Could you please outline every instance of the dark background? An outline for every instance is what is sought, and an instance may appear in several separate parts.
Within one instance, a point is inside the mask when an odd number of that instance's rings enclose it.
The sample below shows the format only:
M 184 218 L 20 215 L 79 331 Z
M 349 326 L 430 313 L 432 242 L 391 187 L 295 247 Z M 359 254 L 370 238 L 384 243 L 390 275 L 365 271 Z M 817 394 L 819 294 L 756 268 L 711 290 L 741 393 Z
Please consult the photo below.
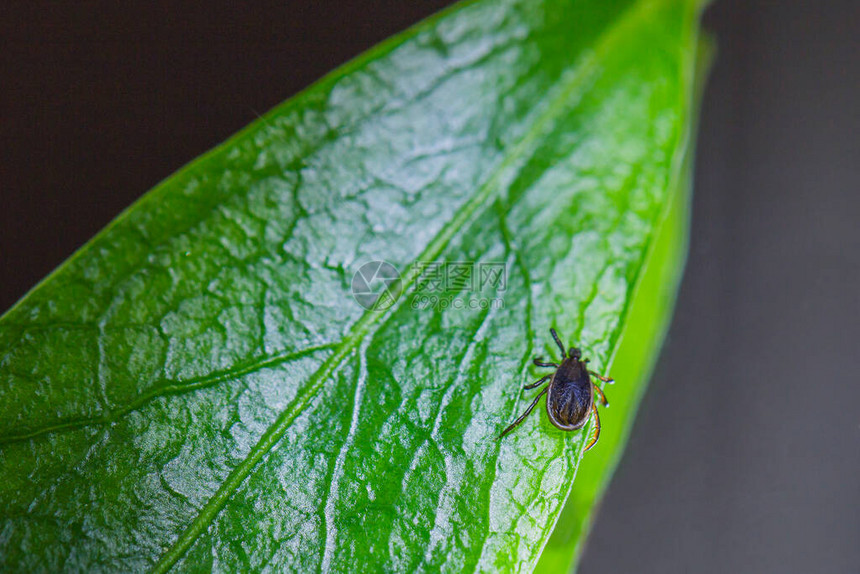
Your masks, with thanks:
M 719 53 L 704 100 L 698 148 L 691 250 L 674 322 L 625 456 L 602 508 L 581 565 L 580 573 L 860 572 L 860 169 L 860 56 L 860 3 L 854 0 L 820 2 L 721 0 L 710 8 L 704 22 L 719 40 Z M 207 2 L 198 9 L 183 4 L 182 14 L 158 3 L 47 2 L 3 2 L 0 13 L 0 309 L 5 309 L 150 187 L 333 68 L 448 2 L 292 1 L 274 5 Z

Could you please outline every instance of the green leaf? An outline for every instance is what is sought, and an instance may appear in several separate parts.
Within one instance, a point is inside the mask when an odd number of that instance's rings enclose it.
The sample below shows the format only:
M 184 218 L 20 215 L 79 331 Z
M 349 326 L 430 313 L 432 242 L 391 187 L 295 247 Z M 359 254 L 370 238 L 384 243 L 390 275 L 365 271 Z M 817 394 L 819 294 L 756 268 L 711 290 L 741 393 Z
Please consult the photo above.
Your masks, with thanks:
M 613 374 L 633 391 L 612 401 L 612 409 L 600 417 L 605 424 L 601 433 L 601 449 L 592 451 L 581 462 L 576 474 L 576 487 L 571 492 L 535 570 L 539 574 L 571 571 L 576 565 L 600 499 L 618 462 L 630 431 L 636 409 L 656 361 L 665 331 L 668 327 L 682 268 L 686 257 L 689 220 L 689 204 L 692 180 L 692 149 L 688 148 L 675 186 L 671 191 L 666 218 L 659 227 L 635 295 L 624 319 L 623 331 L 611 364 Z M 698 46 L 693 104 L 696 112 L 715 48 L 705 36 Z
M 0 319 L 0 570 L 232 571 L 532 571 L 560 515 L 582 460 L 582 473 L 543 564 L 570 564 L 592 507 L 616 461 L 669 314 L 685 250 L 687 189 L 684 169 L 694 117 L 698 3 L 692 0 L 480 1 L 456 5 L 347 64 L 168 179 L 139 200 Z M 610 372 L 619 382 L 607 390 L 613 407 L 603 412 L 603 439 L 583 458 L 589 430 L 564 433 L 549 424 L 541 408 L 501 442 L 497 434 L 529 404 L 521 385 L 538 377 L 530 358 L 556 353 L 547 332 L 551 325 L 583 349 L 595 370 Z M 365 311 L 351 295 L 353 275 L 363 262 L 386 260 L 402 272 L 396 303 Z M 500 262 L 506 271 L 504 283 L 435 286 L 422 263 L 473 262 L 473 273 Z

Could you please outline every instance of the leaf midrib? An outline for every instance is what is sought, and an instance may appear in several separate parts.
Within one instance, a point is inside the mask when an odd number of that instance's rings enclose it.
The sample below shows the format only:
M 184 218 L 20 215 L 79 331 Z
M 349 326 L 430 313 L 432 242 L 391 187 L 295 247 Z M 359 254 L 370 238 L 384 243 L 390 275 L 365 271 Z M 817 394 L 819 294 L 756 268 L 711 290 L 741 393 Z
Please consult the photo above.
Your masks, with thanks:
M 267 429 L 241 462 L 233 469 L 215 493 L 200 510 L 189 526 L 179 536 L 172 546 L 163 553 L 151 571 L 154 574 L 166 573 L 187 551 L 223 508 L 234 493 L 262 459 L 280 440 L 294 421 L 317 395 L 323 384 L 358 346 L 370 332 L 375 332 L 402 305 L 402 296 L 391 308 L 382 312 L 367 310 L 354 325 L 335 350 L 310 377 L 305 387 Z M 579 64 L 574 63 L 556 84 L 557 94 L 547 99 L 546 109 L 540 113 L 526 133 L 497 166 L 491 176 L 440 230 L 415 261 L 431 261 L 436 259 L 460 231 L 481 212 L 481 207 L 491 207 L 485 203 L 500 187 L 501 180 L 518 159 L 525 157 L 532 145 L 564 110 L 577 90 L 597 70 L 596 61 L 598 56 L 606 51 L 615 39 L 615 33 L 624 22 L 649 4 L 643 0 L 636 0 L 600 33 L 592 51 L 582 56 Z M 407 291 L 419 275 L 418 266 L 411 265 L 402 284 L 401 293 Z

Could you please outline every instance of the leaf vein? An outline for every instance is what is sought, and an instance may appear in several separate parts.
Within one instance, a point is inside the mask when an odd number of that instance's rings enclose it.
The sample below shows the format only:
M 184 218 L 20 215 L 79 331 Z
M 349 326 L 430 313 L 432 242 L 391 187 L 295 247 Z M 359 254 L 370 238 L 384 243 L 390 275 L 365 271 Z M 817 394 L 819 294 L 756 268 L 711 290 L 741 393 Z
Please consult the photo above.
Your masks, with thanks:
M 223 382 L 236 379 L 263 369 L 277 366 L 286 362 L 299 359 L 319 351 L 334 348 L 334 343 L 308 347 L 299 351 L 277 354 L 255 360 L 243 365 L 238 365 L 222 371 L 218 371 L 199 377 L 182 380 L 165 380 L 154 389 L 139 396 L 134 400 L 123 406 L 108 410 L 99 416 L 71 418 L 56 423 L 5 435 L 0 437 L 0 444 L 6 444 L 35 438 L 45 434 L 74 430 L 84 427 L 111 423 L 132 412 L 138 410 L 153 400 L 163 396 L 179 395 L 210 387 Z

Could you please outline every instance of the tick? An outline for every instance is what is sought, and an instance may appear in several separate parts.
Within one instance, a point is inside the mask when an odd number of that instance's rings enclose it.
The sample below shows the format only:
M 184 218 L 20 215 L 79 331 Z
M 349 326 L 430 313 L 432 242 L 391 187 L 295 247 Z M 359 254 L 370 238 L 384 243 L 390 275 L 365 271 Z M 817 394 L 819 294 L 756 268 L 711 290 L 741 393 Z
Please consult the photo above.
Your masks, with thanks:
M 571 347 L 566 351 L 556 331 L 551 328 L 550 333 L 561 351 L 562 359 L 561 363 L 544 363 L 542 357 L 534 358 L 534 364 L 539 367 L 551 367 L 556 371 L 523 388 L 527 390 L 533 389 L 549 381 L 521 416 L 503 431 L 499 438 L 503 437 L 521 423 L 533 410 L 543 395 L 547 394 L 546 407 L 549 420 L 556 427 L 565 431 L 573 431 L 584 427 L 593 412 L 595 419 L 595 427 L 593 435 L 585 450 L 591 449 L 598 440 L 600 432 L 600 421 L 595 398 L 595 394 L 602 406 L 608 406 L 608 402 L 602 390 L 592 381 L 591 376 L 608 384 L 614 383 L 612 379 L 600 375 L 587 369 L 588 359 L 581 359 L 582 354 L 579 348 Z

